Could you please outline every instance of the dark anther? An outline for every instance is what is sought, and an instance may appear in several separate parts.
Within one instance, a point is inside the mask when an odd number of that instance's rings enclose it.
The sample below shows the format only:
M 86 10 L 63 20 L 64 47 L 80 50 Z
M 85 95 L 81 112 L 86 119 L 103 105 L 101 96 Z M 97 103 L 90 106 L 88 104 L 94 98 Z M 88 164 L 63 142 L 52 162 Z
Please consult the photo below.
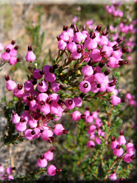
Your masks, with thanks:
M 116 41 L 118 44 L 122 43 L 123 40 L 122 37 L 118 37 L 116 40 Z
M 84 83 L 83 87 L 86 88 L 88 88 L 88 83 Z
M 101 68 L 105 65 L 103 62 L 101 62 L 97 65 Z
M 97 84 L 97 88 L 101 88 L 101 84 Z
M 42 155 L 41 154 L 40 159 L 44 159 L 44 155 Z
M 69 100 L 68 103 L 70 105 L 74 104 L 73 103 L 73 100 Z
M 90 33 L 90 38 L 94 39 L 96 36 L 94 32 L 92 30 Z
M 95 30 L 99 32 L 101 31 L 102 25 L 101 24 L 97 26 Z
M 32 47 L 30 46 L 28 46 L 28 51 L 32 51 Z
M 31 134 L 34 135 L 36 133 L 34 129 L 32 132 L 31 130 Z
M 10 80 L 9 76 L 7 75 L 5 75 L 5 79 L 6 81 Z
M 17 50 L 18 50 L 19 46 L 15 46 L 14 49 Z
M 15 41 L 13 39 L 11 43 L 13 46 L 15 43 Z
M 124 53 L 128 53 L 129 52 L 128 48 L 124 46 L 123 48 L 122 46 L 122 52 Z
M 18 84 L 17 87 L 20 91 L 23 87 L 23 85 L 22 84 Z
M 6 52 L 9 53 L 10 51 L 9 47 L 8 49 L 7 47 Z
M 108 74 L 109 76 L 110 70 L 106 70 L 104 73 L 107 77 Z
M 68 30 L 68 26 L 66 25 L 63 26 L 63 31 L 67 31 Z
M 19 56 L 17 59 L 17 62 L 20 62 L 21 60 L 21 58 Z
M 43 86 L 43 82 L 39 82 L 39 85 L 42 86 Z
M 118 45 L 119 44 L 115 44 L 112 48 L 113 48 L 113 51 L 119 50 L 120 49 Z

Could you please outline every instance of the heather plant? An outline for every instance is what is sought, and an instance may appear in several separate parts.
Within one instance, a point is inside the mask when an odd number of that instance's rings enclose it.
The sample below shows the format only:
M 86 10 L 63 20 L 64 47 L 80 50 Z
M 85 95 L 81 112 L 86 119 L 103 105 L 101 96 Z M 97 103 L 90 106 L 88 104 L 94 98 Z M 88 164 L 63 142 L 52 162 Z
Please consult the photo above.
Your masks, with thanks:
M 37 38 L 40 27 L 36 26 L 36 43 L 41 46 L 36 51 L 33 51 L 33 46 L 29 45 L 28 50 L 22 61 L 17 52 L 19 47 L 13 39 L 10 44 L 4 46 L 0 43 L 1 59 L 1 65 L 6 64 L 15 65 L 19 62 L 23 64 L 23 62 L 27 62 L 27 75 L 28 79 L 23 83 L 17 83 L 8 75 L 5 76 L 6 84 L 6 89 L 13 93 L 13 100 L 3 106 L 3 111 L 8 123 L 8 128 L 7 132 L 3 137 L 4 144 L 7 145 L 19 143 L 25 141 L 41 140 L 45 145 L 49 142 L 50 148 L 46 151 L 40 153 L 36 161 L 38 168 L 33 174 L 13 177 L 12 172 L 17 167 L 7 167 L 5 171 L 3 165 L 0 163 L 0 180 L 10 180 L 30 182 L 39 177 L 43 172 L 48 176 L 61 176 L 63 181 L 80 179 L 81 180 L 110 181 L 123 181 L 129 178 L 133 167 L 136 150 L 135 140 L 130 137 L 126 136 L 126 129 L 123 124 L 127 123 L 123 119 L 124 113 L 129 110 L 124 107 L 126 103 L 130 104 L 132 108 L 136 107 L 137 103 L 133 95 L 128 90 L 125 97 L 122 93 L 120 85 L 121 69 L 124 70 L 128 62 L 126 58 L 130 56 L 133 49 L 129 47 L 127 35 L 123 36 L 122 30 L 117 31 L 117 37 L 104 25 L 94 25 L 91 20 L 81 27 L 78 26 L 77 18 L 75 17 L 72 24 L 63 26 L 63 31 L 57 36 L 58 44 L 58 54 L 56 58 L 52 60 L 52 65 L 48 65 L 41 61 L 42 66 L 39 66 L 40 52 L 42 48 L 40 42 Z M 113 4 L 112 7 L 106 6 L 106 10 L 110 13 L 110 9 L 113 9 L 113 16 L 116 16 L 115 7 Z M 130 39 L 136 31 L 135 20 L 131 21 L 135 23 L 130 34 Z M 117 10 L 119 18 L 123 17 L 122 11 Z M 40 38 L 43 43 L 44 32 Z M 61 152 L 55 155 L 57 149 Z M 108 27 L 115 29 L 112 24 Z M 135 43 L 130 45 L 135 47 Z M 33 30 L 28 27 L 29 31 Z M 123 22 L 120 20 L 118 24 Z M 5 102 L 4 97 L 2 102 Z

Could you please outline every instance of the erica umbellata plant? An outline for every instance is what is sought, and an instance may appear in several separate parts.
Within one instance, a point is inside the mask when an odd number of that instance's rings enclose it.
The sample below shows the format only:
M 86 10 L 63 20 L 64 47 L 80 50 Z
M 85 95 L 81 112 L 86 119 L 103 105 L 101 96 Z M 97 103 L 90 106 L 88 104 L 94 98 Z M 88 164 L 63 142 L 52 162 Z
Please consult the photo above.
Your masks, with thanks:
M 130 140 L 125 136 L 126 132 L 122 125 L 123 121 L 120 117 L 119 110 L 128 102 L 135 107 L 137 103 L 133 96 L 128 92 L 125 98 L 121 94 L 121 89 L 118 83 L 120 76 L 119 72 L 128 62 L 125 58 L 130 56 L 131 51 L 125 37 L 122 37 L 123 28 L 120 33 L 116 31 L 117 35 L 114 36 L 108 28 L 102 25 L 95 26 L 91 29 L 86 23 L 81 29 L 74 23 L 69 26 L 65 25 L 61 34 L 57 36 L 58 44 L 58 53 L 57 58 L 53 60 L 53 65 L 43 65 L 42 69 L 39 68 L 38 61 L 31 45 L 28 46 L 28 50 L 23 60 L 17 56 L 17 51 L 19 47 L 14 40 L 9 44 L 4 47 L 1 43 L 0 46 L 1 56 L 0 54 L 1 65 L 7 63 L 14 66 L 17 62 L 28 62 L 28 79 L 23 83 L 18 83 L 12 80 L 11 76 L 5 75 L 6 85 L 6 89 L 12 92 L 14 97 L 13 105 L 5 106 L 4 111 L 6 118 L 7 116 L 9 126 L 7 134 L 4 137 L 4 142 L 6 145 L 18 143 L 22 140 L 31 141 L 38 139 L 42 141 L 45 147 L 48 142 L 51 145 L 48 151 L 40 153 L 36 161 L 38 168 L 37 172 L 29 176 L 23 177 L 23 180 L 27 181 L 43 173 L 49 176 L 53 176 L 57 174 L 62 174 L 63 179 L 67 180 L 70 173 L 72 173 L 75 179 L 79 174 L 82 180 L 92 180 L 105 181 L 109 180 L 113 181 L 117 180 L 121 181 L 128 178 L 132 169 L 132 163 L 135 158 L 136 148 L 137 148 L 132 139 Z M 70 170 L 71 163 L 67 163 L 69 168 L 52 163 L 54 159 L 54 154 L 56 150 L 55 144 L 59 142 L 57 140 L 61 135 L 65 136 L 67 143 L 63 142 L 65 149 L 71 149 L 74 154 L 71 160 L 73 163 L 73 168 Z M 9 181 L 14 179 L 12 175 L 12 170 L 15 170 L 15 167 L 7 167 L 5 172 L 2 164 L 0 164 L 0 179 Z M 119 10 L 114 10 L 115 5 L 111 5 L 114 7 L 106 6 L 106 11 L 114 16 L 123 17 L 123 13 Z M 73 136 L 74 129 L 71 133 L 69 122 L 72 121 L 75 128 L 75 135 Z M 136 28 L 130 26 L 131 33 L 135 32 Z M 65 116 L 66 119 L 65 124 L 60 121 Z M 15 175 L 15 180 L 22 179 Z M 111 26 L 110 29 L 115 28 Z

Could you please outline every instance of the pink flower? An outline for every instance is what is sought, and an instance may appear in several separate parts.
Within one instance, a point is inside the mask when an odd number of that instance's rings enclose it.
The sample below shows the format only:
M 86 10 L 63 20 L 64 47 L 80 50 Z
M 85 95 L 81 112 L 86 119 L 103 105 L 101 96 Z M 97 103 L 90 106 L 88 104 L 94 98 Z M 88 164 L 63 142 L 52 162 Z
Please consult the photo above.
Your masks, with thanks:
M 113 181 L 117 180 L 117 177 L 115 172 L 112 172 L 109 177 L 109 179 Z
M 52 150 L 50 150 L 44 153 L 44 158 L 49 161 L 53 160 L 53 154 Z
M 67 109 L 71 110 L 72 109 L 75 107 L 75 104 L 73 100 L 71 99 L 67 99 L 65 102 Z
M 50 176 L 54 176 L 56 173 L 57 168 L 53 165 L 51 165 L 47 168 L 47 172 Z
M 0 162 L 0 173 L 4 172 L 4 168 L 2 164 Z
M 48 89 L 48 84 L 44 81 L 40 81 L 37 86 L 38 91 L 41 92 L 46 92 Z
M 96 146 L 95 145 L 94 141 L 90 140 L 89 142 L 88 140 L 87 146 L 88 148 L 92 148 Z
M 89 38 L 87 40 L 86 38 L 84 45 L 88 50 L 95 49 L 97 46 L 97 41 L 93 39 Z
M 48 163 L 47 162 L 47 161 L 44 157 L 44 155 L 41 155 L 39 159 L 37 161 L 37 165 L 42 168 L 46 167 Z
M 116 148 L 113 149 L 113 154 L 118 157 L 119 157 L 120 155 L 121 157 L 124 152 L 121 146 L 119 145 L 117 145 Z
M 81 113 L 79 111 L 75 111 L 70 115 L 72 115 L 72 119 L 75 121 L 79 121 L 81 118 Z
M 26 56 L 25 57 L 25 58 L 28 62 L 32 62 L 30 61 L 34 62 L 36 59 L 36 55 L 33 53 L 32 48 L 31 46 L 28 46 L 28 51 Z
M 93 75 L 93 70 L 92 66 L 87 65 L 83 67 L 82 70 L 82 74 L 85 76 L 89 76 Z
M 59 135 L 63 134 L 64 128 L 62 124 L 56 124 L 53 131 L 55 135 L 59 136 Z
M 87 81 L 82 81 L 79 85 L 79 89 L 84 93 L 86 93 L 90 91 L 91 90 L 91 86 L 89 82 Z

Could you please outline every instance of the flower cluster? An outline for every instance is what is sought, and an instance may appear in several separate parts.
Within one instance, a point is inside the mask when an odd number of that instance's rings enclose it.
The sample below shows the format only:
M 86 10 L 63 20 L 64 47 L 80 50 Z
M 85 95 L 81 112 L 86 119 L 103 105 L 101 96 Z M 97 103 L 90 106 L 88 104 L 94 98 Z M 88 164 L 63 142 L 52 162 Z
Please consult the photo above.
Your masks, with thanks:
M 123 155 L 123 161 L 127 162 L 125 163 L 130 163 L 134 158 L 135 156 L 136 148 L 132 142 L 128 142 L 127 144 L 126 138 L 124 136 L 124 132 L 122 131 L 121 130 L 120 135 L 116 141 L 116 138 L 114 137 L 111 138 L 111 144 L 110 146 L 113 151 L 113 153 L 115 156 L 120 157 Z M 124 152 L 123 148 L 121 147 L 126 145 L 126 152 Z
M 128 101 L 129 105 L 131 105 L 137 107 L 137 101 L 135 100 L 135 96 L 134 95 L 130 95 L 132 94 L 128 92 L 125 97 Z
M 7 62 L 11 65 L 15 65 L 16 63 L 21 61 L 21 59 L 19 56 L 17 59 L 17 51 L 19 47 L 19 46 L 16 45 L 15 47 L 15 43 L 14 39 L 11 43 L 6 45 L 5 47 L 5 49 L 1 43 L 0 44 L 0 51 L 4 50 L 5 51 L 1 54 L 0 52 L 0 59 L 1 59 L 6 62 Z
M 89 20 L 81 32 L 75 24 L 73 24 L 69 27 L 65 25 L 61 34 L 57 37 L 59 53 L 64 54 L 67 58 L 65 62 L 67 64 L 60 67 L 59 63 L 60 59 L 58 54 L 57 59 L 53 66 L 48 65 L 44 65 L 42 69 L 37 68 L 32 64 L 36 59 L 36 55 L 32 52 L 32 47 L 28 45 L 28 51 L 25 57 L 26 61 L 30 63 L 28 79 L 22 84 L 17 84 L 15 81 L 11 80 L 9 76 L 5 75 L 7 90 L 12 91 L 14 96 L 18 98 L 18 109 L 12 113 L 12 122 L 15 126 L 16 130 L 21 133 L 21 137 L 31 140 L 41 138 L 43 141 L 54 142 L 55 136 L 59 136 L 63 134 L 68 134 L 68 131 L 58 122 L 64 114 L 69 114 L 74 121 L 84 120 L 87 128 L 87 132 L 89 139 L 86 146 L 89 148 L 95 147 L 96 144 L 101 145 L 102 141 L 101 139 L 105 138 L 106 132 L 102 130 L 103 123 L 98 116 L 98 110 L 91 112 L 87 107 L 85 112 L 81 114 L 80 109 L 85 99 L 90 99 L 89 94 L 93 93 L 94 97 L 98 97 L 102 100 L 106 99 L 113 107 L 123 101 L 118 95 L 119 90 L 116 88 L 117 78 L 109 75 L 114 68 L 118 68 L 128 63 L 126 62 L 123 55 L 129 51 L 128 48 L 122 45 L 123 37 L 118 37 L 113 41 L 111 41 L 108 35 L 109 32 L 100 25 L 96 26 L 94 30 L 88 29 L 89 24 L 91 26 L 93 22 Z M 134 157 L 135 153 L 135 147 L 133 143 L 127 143 L 122 131 L 120 135 L 116 141 L 112 136 L 111 150 L 113 150 L 113 154 L 118 157 L 122 157 L 125 162 L 130 163 Z M 47 166 L 49 161 L 52 161 L 54 156 L 53 153 L 55 149 L 52 146 L 48 151 L 42 154 L 37 161 L 37 165 L 41 168 L 47 167 L 47 173 L 51 176 L 53 176 L 61 171 L 61 170 L 52 165 Z M 17 56 L 17 52 L 18 46 L 14 46 L 15 41 L 12 41 L 11 44 L 5 45 L 5 52 L 1 54 L 1 59 L 14 65 L 20 60 Z M 65 81 L 66 75 L 72 74 L 78 72 L 74 70 L 79 68 L 80 76 L 74 84 Z M 123 16 L 122 12 L 114 9 L 116 7 L 113 6 L 107 7 L 110 13 L 110 9 L 114 16 Z M 72 69 L 68 69 L 68 73 L 63 72 L 63 68 L 67 69 L 67 65 L 76 61 L 75 67 Z M 70 97 L 62 97 L 61 92 L 66 94 L 76 89 L 76 95 L 67 95 Z M 126 98 L 134 105 L 134 98 L 127 93 Z M 115 171 L 111 173 L 109 179 L 113 180 L 117 179 Z M 122 147 L 122 146 L 126 145 L 126 151 L 125 153 Z M 4 49 L 0 43 L 0 45 L 0 51 Z M 4 180 L 6 179 L 6 175 L 3 173 Z M 50 125 L 50 120 L 55 121 Z M 64 79 L 60 80 L 62 74 Z M 24 107 L 20 110 L 21 104 Z M 1 171 L 3 168 L 1 164 Z M 67 90 L 69 87 L 70 91 Z M 108 98 L 103 98 L 105 96 Z
M 115 17 L 123 17 L 124 13 L 125 12 L 120 11 L 117 7 L 121 6 L 121 4 L 119 3 L 113 3 L 115 4 L 110 5 L 112 6 L 106 5 L 106 9 L 107 13 L 108 13 L 114 16 Z
M 5 171 L 5 174 L 4 172 L 4 168 L 2 164 L 0 164 L 0 180 L 7 181 L 5 180 L 10 181 L 14 179 L 13 175 L 11 175 L 12 171 L 15 170 L 15 167 L 7 167 Z

